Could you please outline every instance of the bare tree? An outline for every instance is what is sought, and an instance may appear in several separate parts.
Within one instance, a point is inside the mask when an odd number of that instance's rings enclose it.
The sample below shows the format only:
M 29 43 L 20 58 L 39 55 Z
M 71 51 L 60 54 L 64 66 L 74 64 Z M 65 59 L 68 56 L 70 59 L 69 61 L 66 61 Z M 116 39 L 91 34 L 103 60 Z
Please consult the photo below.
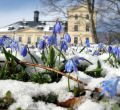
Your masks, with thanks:
M 116 32 L 114 31 L 119 31 L 120 25 L 120 0 L 108 0 L 104 1 L 101 5 L 103 6 L 99 6 L 103 8 L 99 8 L 99 14 L 100 18 L 99 18 L 101 23 L 98 23 L 105 27 L 105 30 L 109 31 L 112 32 L 110 31 Z
M 49 5 L 49 11 L 54 11 L 55 13 L 55 11 L 59 13 L 60 14 L 61 13 L 67 18 L 72 16 L 68 16 L 67 13 L 66 8 L 71 7 L 79 6 L 79 5 L 83 4 L 87 4 L 89 13 L 90 15 L 90 24 L 92 35 L 94 39 L 95 43 L 98 43 L 97 35 L 95 23 L 94 18 L 95 7 L 94 9 L 95 4 L 95 0 L 45 0 L 47 1 L 42 1 L 47 4 L 48 7 Z
M 87 6 L 88 6 L 88 10 L 90 15 L 90 22 L 91 26 L 90 24 L 91 28 L 92 34 L 96 44 L 97 42 L 98 44 L 98 41 L 96 29 L 94 18 L 95 6 L 95 0 L 86 0 Z
M 99 0 L 97 4 L 98 6 L 98 11 L 99 19 L 98 23 L 99 27 L 97 28 L 101 29 L 106 32 L 109 33 L 109 37 L 108 35 L 109 40 L 109 44 L 113 41 L 120 41 L 118 37 L 117 38 L 117 34 L 119 37 L 120 27 L 120 0 L 108 0 L 101 2 L 99 1 L 101 0 Z
M 98 29 L 100 29 L 107 32 L 114 32 L 118 33 L 118 32 L 120 29 L 120 0 L 42 0 L 44 4 L 46 4 L 48 7 L 47 13 L 51 12 L 55 12 L 55 14 L 60 14 L 60 13 L 66 18 L 70 17 L 72 16 L 68 16 L 67 13 L 66 8 L 78 6 L 82 4 L 87 4 L 87 6 L 89 13 L 90 17 L 90 21 L 91 31 L 95 42 L 98 43 L 99 41 L 98 42 L 97 32 L 96 28 Z M 94 14 L 97 13 L 97 23 L 97 27 L 96 27 L 96 23 L 95 23 L 96 21 L 93 20 L 95 20 L 94 18 Z

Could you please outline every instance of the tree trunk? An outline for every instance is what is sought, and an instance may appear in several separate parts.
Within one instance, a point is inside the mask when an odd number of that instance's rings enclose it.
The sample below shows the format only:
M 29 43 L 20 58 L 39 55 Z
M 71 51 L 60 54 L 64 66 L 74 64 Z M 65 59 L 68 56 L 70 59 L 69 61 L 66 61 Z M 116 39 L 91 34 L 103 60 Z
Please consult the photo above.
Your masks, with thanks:
M 93 38 L 95 43 L 98 43 L 98 41 L 96 29 L 94 18 L 94 9 L 95 1 L 93 0 L 86 0 L 88 8 L 88 9 L 90 16 L 90 24 L 92 35 Z

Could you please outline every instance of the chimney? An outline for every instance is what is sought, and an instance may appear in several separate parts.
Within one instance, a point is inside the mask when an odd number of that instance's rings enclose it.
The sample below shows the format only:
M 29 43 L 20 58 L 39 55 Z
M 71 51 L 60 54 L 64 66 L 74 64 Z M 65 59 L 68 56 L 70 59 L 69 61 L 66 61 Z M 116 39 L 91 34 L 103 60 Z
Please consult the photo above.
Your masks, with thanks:
M 35 10 L 37 11 L 34 11 L 34 22 L 38 22 L 39 20 L 39 11 Z

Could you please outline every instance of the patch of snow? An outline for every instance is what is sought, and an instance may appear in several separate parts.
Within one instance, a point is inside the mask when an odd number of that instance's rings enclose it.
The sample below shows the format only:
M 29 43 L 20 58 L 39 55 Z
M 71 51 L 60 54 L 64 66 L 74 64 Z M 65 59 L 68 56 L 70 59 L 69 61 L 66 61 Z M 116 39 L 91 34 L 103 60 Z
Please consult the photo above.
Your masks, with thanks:
M 76 110 L 104 110 L 105 109 L 104 106 L 101 105 L 95 102 L 93 102 L 89 99 L 86 100 L 86 101 L 79 106 Z

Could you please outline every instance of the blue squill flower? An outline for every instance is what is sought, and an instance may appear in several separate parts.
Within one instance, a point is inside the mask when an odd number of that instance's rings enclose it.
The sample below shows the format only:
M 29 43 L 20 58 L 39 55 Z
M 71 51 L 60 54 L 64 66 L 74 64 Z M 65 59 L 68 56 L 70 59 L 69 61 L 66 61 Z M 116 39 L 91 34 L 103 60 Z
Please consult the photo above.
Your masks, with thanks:
M 111 44 L 108 48 L 108 52 L 110 53 L 114 52 L 113 51 Z
M 100 55 L 100 52 L 99 51 L 95 51 L 93 54 L 93 56 L 96 55 L 96 56 Z
M 107 94 L 111 97 L 115 96 L 117 92 L 117 88 L 119 80 L 119 79 L 115 77 L 113 78 L 112 78 L 108 80 L 102 82 L 101 85 L 102 93 L 101 91 L 100 95 L 106 95 Z
M 72 42 L 71 41 L 71 38 L 69 34 L 67 32 L 64 36 L 64 40 L 68 43 Z
M 11 43 L 12 43 L 13 40 L 11 38 L 4 35 L 1 40 L 1 42 L 4 46 L 5 48 L 9 48 Z
M 54 34 L 59 33 L 59 35 L 62 29 L 62 25 L 60 21 L 56 21 L 56 24 L 54 25 L 53 32 Z
M 120 60 L 120 49 L 118 47 L 114 47 L 112 50 L 114 55 L 115 55 L 119 62 Z
M 91 64 L 93 63 L 83 57 L 75 56 L 71 59 L 73 59 L 77 65 L 77 66 L 82 62 L 80 61 L 85 61 Z
M 4 34 L 2 38 L 5 42 L 5 40 L 9 38 L 10 37 L 8 37 L 5 35 Z
M 46 42 L 44 40 L 40 40 L 38 43 L 38 45 L 39 49 L 43 50 L 46 46 Z
M 83 57 L 75 56 L 72 58 L 76 64 L 77 65 L 81 64 L 80 63 L 80 61 L 82 61 L 86 59 Z
M 22 47 L 21 52 L 21 54 L 24 58 L 27 54 L 27 45 L 26 45 Z
M 99 51 L 103 50 L 104 48 L 104 47 L 103 43 L 99 43 L 98 46 Z
M 114 47 L 113 50 L 113 54 L 118 55 L 119 53 L 119 48 L 118 47 Z
M 48 36 L 44 35 L 46 36 L 43 36 L 44 39 L 48 39 Z
M 69 73 L 73 72 L 71 71 L 77 72 L 78 71 L 77 66 L 77 65 L 73 59 L 70 59 L 70 61 L 69 59 L 65 65 L 65 71 Z
M 0 40 L 0 46 L 2 46 L 7 43 L 4 42 L 9 39 L 11 39 L 5 35 L 1 37 Z M 10 43 L 10 42 L 9 41 L 9 43 Z
M 54 36 L 50 36 L 48 39 L 48 43 L 47 41 L 48 46 L 55 45 L 57 45 L 57 39 L 55 35 Z
M 18 42 L 12 41 L 11 45 L 10 43 L 10 48 L 13 50 L 18 51 L 19 49 L 19 47 Z
M 0 38 L 0 46 L 3 46 L 4 44 L 4 42 L 2 38 Z
M 87 47 L 91 47 L 90 46 L 89 38 L 86 38 L 85 43 Z
M 60 50 L 62 51 L 63 49 L 65 53 L 68 48 L 67 44 L 64 40 L 63 42 L 62 40 Z

